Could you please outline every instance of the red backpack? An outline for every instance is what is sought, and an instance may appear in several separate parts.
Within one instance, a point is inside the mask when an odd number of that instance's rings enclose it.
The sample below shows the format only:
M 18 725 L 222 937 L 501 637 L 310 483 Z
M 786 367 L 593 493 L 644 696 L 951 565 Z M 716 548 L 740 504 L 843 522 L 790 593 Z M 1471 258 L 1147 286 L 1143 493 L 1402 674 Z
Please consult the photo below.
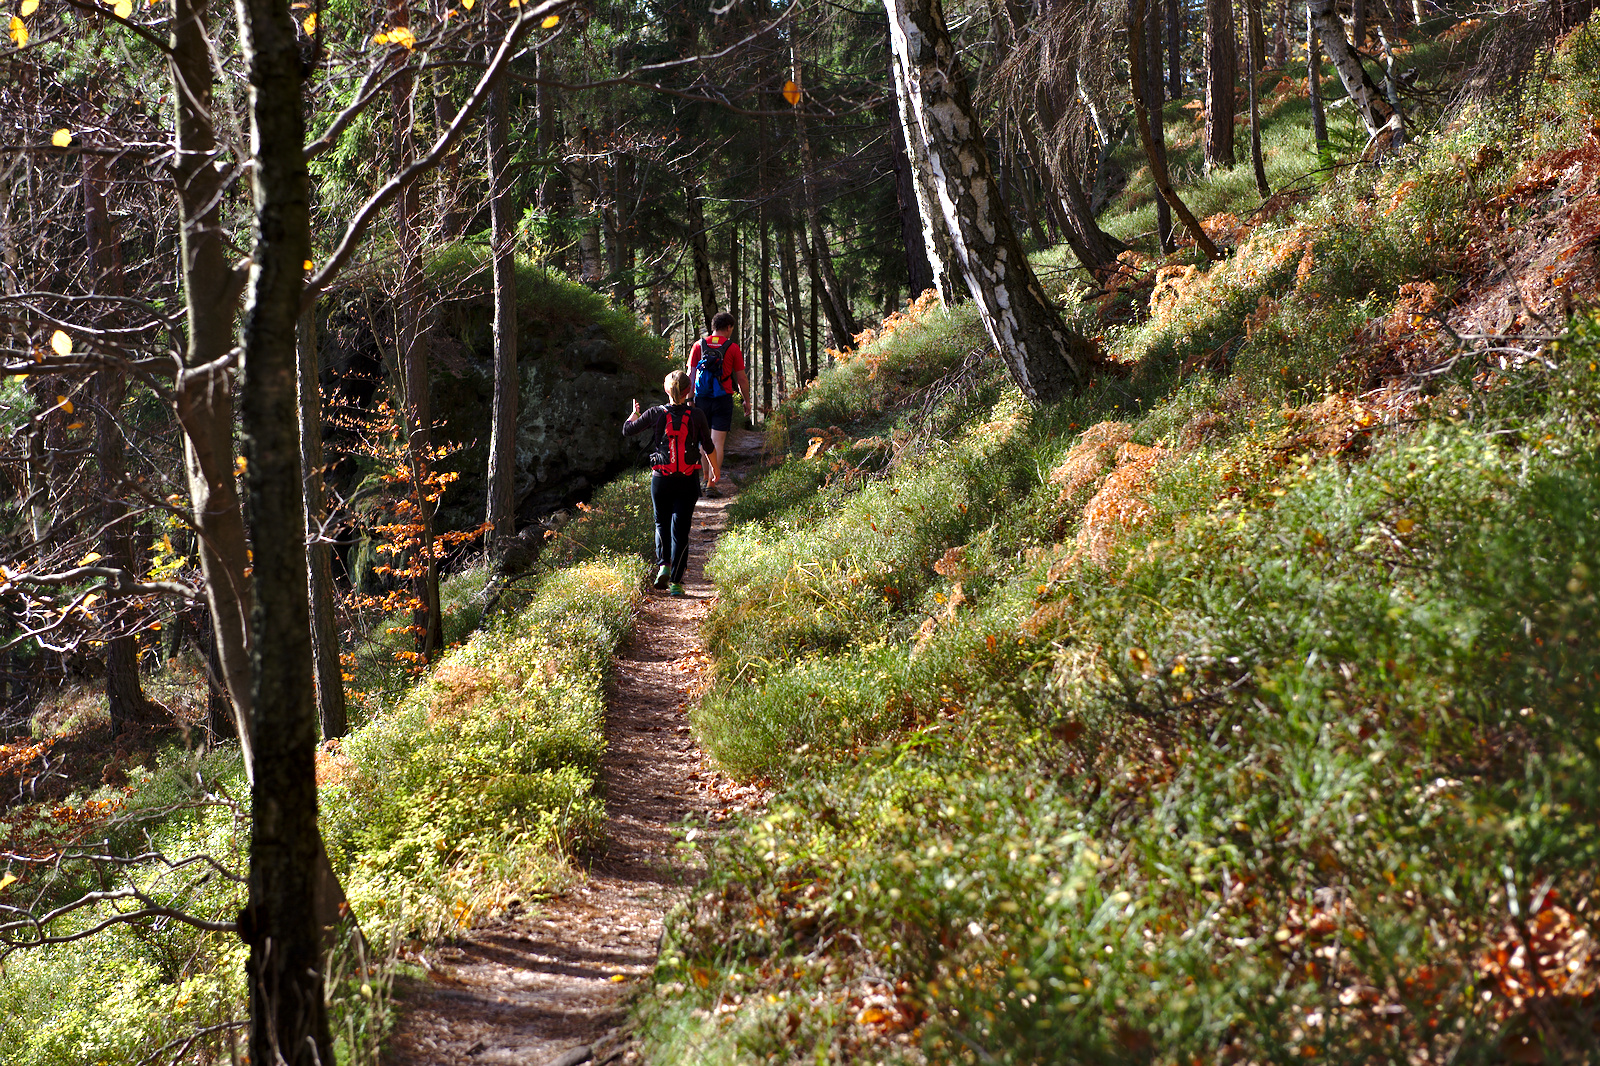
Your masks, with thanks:
M 692 411 L 684 405 L 666 405 L 664 424 L 660 427 L 651 459 L 653 469 L 659 474 L 695 474 L 700 470 L 701 452 L 700 442 L 694 429 Z

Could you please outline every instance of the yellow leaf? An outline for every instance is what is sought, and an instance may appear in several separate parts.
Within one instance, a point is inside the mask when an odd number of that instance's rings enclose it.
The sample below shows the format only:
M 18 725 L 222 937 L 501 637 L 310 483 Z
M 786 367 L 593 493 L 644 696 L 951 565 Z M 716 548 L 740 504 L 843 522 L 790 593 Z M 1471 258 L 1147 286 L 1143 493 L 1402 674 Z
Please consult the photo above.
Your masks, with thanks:
M 72 341 L 70 337 L 65 331 L 58 329 L 52 333 L 50 341 L 51 349 L 59 356 L 64 357 L 72 353 Z
M 1413 529 L 1415 525 L 1414 521 L 1408 518 L 1401 518 L 1395 522 L 1395 529 L 1402 534 L 1408 533 Z
M 59 148 L 66 148 L 71 142 L 74 136 L 69 129 L 61 128 L 52 133 L 52 145 Z
M 11 884 L 17 881 L 18 877 L 11 873 L 7 872 L 3 877 L 0 877 L 0 890 L 3 890 Z
M 802 98 L 802 91 L 800 86 L 795 82 L 791 80 L 786 82 L 782 91 L 784 99 L 792 106 L 798 106 Z
M 79 566 L 88 566 L 104 557 L 98 552 L 91 551 L 79 560 L 76 565 Z
M 470 11 L 473 7 L 476 1 L 477 0 L 462 0 L 462 7 Z
M 236 476 L 244 476 L 247 470 L 248 465 L 246 457 L 242 456 L 237 456 L 235 463 L 235 472 Z
M 11 16 L 9 26 L 9 36 L 13 43 L 19 48 L 27 46 L 29 38 L 29 32 L 26 26 L 19 17 Z
M 87 424 L 81 421 L 73 422 L 66 426 L 66 430 L 75 430 L 83 428 Z
M 132 0 L 117 0 L 113 9 L 113 13 L 119 18 L 126 19 L 131 16 L 133 7 Z
M 614 983 L 619 983 L 625 981 L 626 979 L 625 975 L 619 974 L 614 974 L 608 979 Z
M 521 6 L 521 0 L 510 0 L 509 7 L 513 8 L 517 8 Z
M 303 269 L 308 272 L 312 271 L 314 268 L 313 260 L 307 259 L 303 263 Z M 314 18 L 313 14 L 312 18 Z
M 40 0 L 23 0 L 18 13 L 25 18 L 35 13 L 40 5 Z
M 58 395 L 57 400 L 63 412 L 70 415 L 74 412 L 74 404 L 66 396 Z
M 560 16 L 552 14 L 541 21 L 541 29 L 551 29 L 560 23 Z
M 373 43 L 381 45 L 389 43 L 389 37 L 387 33 L 381 32 L 373 35 Z
M 164 534 L 161 539 L 161 547 L 164 552 L 168 554 L 172 554 L 174 550 L 169 535 Z
M 317 13 L 313 12 L 303 19 L 302 25 L 307 35 L 315 35 L 317 27 Z

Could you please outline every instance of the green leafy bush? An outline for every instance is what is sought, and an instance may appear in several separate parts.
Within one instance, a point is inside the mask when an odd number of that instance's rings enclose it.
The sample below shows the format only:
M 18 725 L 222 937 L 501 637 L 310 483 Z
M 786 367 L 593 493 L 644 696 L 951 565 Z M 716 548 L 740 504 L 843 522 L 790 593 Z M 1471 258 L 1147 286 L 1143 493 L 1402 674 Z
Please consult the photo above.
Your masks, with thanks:
M 528 606 L 491 624 L 445 656 L 393 711 L 351 732 L 321 769 L 324 832 L 335 866 L 346 878 L 346 892 L 364 924 L 438 932 L 515 897 L 539 892 L 561 876 L 559 858 L 596 842 L 605 814 L 595 787 L 604 746 L 604 684 L 612 653 L 627 634 L 645 570 L 640 558 L 601 555 L 541 578 Z

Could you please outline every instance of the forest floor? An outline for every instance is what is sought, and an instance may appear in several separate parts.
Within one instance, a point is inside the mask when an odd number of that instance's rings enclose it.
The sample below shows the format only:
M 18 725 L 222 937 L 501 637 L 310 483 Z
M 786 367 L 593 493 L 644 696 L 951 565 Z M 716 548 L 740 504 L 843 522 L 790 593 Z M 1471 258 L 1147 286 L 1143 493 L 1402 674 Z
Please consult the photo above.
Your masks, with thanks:
M 753 431 L 735 431 L 728 440 L 729 477 L 696 508 L 685 597 L 650 591 L 635 620 L 634 634 L 615 664 L 607 716 L 607 749 L 602 774 L 608 816 L 606 849 L 593 857 L 581 883 L 558 897 L 496 919 L 431 947 L 415 958 L 428 977 L 404 982 L 395 991 L 400 1018 L 383 1060 L 392 1066 L 536 1066 L 637 1061 L 624 1024 L 630 996 L 654 969 L 666 912 L 689 892 L 702 870 L 693 853 L 680 850 L 672 828 L 689 819 L 711 826 L 764 798 L 756 788 L 738 785 L 714 770 L 691 736 L 687 708 L 706 661 L 698 630 L 716 592 L 704 576 L 704 562 L 727 523 L 727 512 L 741 469 L 757 461 L 763 437 Z

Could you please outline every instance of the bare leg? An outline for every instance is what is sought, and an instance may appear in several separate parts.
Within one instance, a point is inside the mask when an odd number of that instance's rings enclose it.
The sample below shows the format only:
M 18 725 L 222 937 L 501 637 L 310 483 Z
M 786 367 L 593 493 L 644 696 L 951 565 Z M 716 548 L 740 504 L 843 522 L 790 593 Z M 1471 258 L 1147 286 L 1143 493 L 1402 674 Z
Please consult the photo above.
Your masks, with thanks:
M 716 456 L 717 468 L 719 472 L 723 469 L 727 431 L 711 429 L 711 434 Z

